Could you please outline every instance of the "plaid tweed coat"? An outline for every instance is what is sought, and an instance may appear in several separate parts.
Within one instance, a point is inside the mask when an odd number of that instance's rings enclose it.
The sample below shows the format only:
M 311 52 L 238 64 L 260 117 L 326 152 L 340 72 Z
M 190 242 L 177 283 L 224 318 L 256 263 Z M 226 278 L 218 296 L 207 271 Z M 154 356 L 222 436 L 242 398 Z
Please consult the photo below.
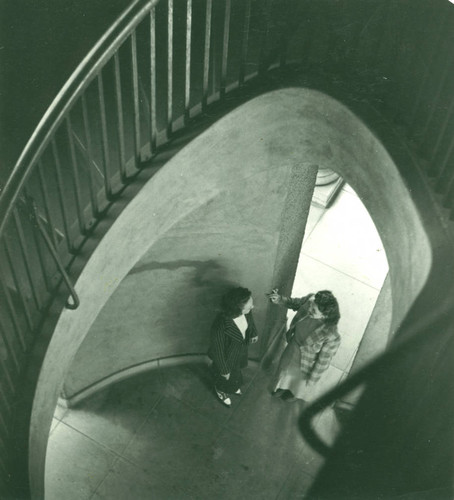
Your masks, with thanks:
M 301 371 L 305 379 L 310 383 L 314 383 L 319 380 L 323 372 L 329 367 L 331 360 L 338 350 L 340 343 L 340 337 L 336 325 L 327 325 L 322 323 L 319 327 L 314 329 L 303 341 L 299 346 L 301 354 Z M 283 303 L 286 307 L 298 311 L 294 317 L 287 332 L 287 342 L 294 336 L 296 325 L 307 316 L 309 305 L 309 300 L 314 294 L 310 294 L 302 298 L 296 299 L 283 297 Z

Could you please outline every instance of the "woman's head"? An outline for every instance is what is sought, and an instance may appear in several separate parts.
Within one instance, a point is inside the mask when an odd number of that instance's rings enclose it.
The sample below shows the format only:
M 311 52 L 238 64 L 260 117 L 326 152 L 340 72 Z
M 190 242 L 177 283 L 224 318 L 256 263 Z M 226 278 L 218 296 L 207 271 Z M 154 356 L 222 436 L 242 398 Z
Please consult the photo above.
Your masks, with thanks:
M 245 288 L 241 287 L 237 287 L 230 290 L 223 296 L 222 303 L 222 308 L 224 313 L 229 317 L 234 318 L 239 316 L 243 314 L 247 314 L 253 308 L 253 304 L 252 295 L 251 291 Z
M 337 300 L 334 296 L 331 291 L 323 290 L 316 293 L 314 297 L 314 302 L 317 307 L 324 317 L 325 323 L 334 325 L 338 323 L 340 316 L 339 306 Z

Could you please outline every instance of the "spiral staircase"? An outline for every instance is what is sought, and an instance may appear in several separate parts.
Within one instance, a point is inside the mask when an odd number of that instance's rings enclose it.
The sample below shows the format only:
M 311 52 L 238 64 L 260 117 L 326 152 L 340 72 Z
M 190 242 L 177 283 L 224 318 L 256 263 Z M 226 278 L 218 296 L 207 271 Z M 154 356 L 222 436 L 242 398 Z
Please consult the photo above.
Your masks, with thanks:
M 453 254 L 452 221 L 454 214 L 454 81 L 453 40 L 454 8 L 449 2 L 399 1 L 301 2 L 293 0 L 136 0 L 99 40 L 55 98 L 24 149 L 0 196 L 0 373 L 0 483 L 4 498 L 41 497 L 42 492 L 28 486 L 30 414 L 39 373 L 57 319 L 64 308 L 75 309 L 80 303 L 74 284 L 100 239 L 133 195 L 185 145 L 225 114 L 254 97 L 279 88 L 308 86 L 338 99 L 368 124 L 367 107 L 380 116 L 382 128 L 392 133 L 411 158 L 396 163 L 404 180 L 411 186 L 415 176 L 422 176 L 427 190 L 415 192 L 413 202 L 430 215 L 434 253 L 432 271 L 425 288 L 406 317 L 388 351 L 313 405 L 301 419 L 301 428 L 314 447 L 326 455 L 330 452 L 311 428 L 311 418 L 323 408 L 364 382 L 368 388 L 354 415 L 354 424 L 330 457 L 313 490 L 314 498 L 333 498 L 340 481 L 358 486 L 356 498 L 362 498 L 357 471 L 362 467 L 346 450 L 361 447 L 367 438 L 365 425 L 375 398 L 385 398 L 396 380 L 427 375 L 420 388 L 425 400 L 412 408 L 425 416 L 425 408 L 443 398 L 432 388 L 447 378 L 453 316 L 451 305 Z M 443 464 L 430 480 L 410 456 L 404 469 L 402 483 L 408 486 L 418 473 L 420 489 L 448 488 L 447 469 L 451 457 L 446 451 Z M 443 417 L 452 416 L 451 402 L 446 404 L 438 426 L 443 427 Z M 385 463 L 386 448 L 379 448 L 374 459 Z M 434 301 L 430 314 L 421 306 L 430 296 Z M 400 418 L 391 404 L 389 426 Z M 427 445 L 420 455 L 434 457 L 435 449 Z M 404 395 L 396 409 L 413 402 Z M 388 385 L 380 386 L 385 372 Z M 389 445 L 391 428 L 384 438 Z

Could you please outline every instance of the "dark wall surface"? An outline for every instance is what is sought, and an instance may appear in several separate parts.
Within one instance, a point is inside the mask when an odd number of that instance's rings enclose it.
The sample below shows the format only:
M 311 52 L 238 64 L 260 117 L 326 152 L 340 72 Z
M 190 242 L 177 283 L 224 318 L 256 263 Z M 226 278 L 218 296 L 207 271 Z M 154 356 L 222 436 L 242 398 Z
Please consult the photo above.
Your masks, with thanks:
M 0 171 L 0 186 L 4 184 L 6 175 L 10 172 L 20 153 L 44 113 L 58 92 L 83 58 L 105 31 L 131 2 L 127 0 L 4 0 L 0 5 Z

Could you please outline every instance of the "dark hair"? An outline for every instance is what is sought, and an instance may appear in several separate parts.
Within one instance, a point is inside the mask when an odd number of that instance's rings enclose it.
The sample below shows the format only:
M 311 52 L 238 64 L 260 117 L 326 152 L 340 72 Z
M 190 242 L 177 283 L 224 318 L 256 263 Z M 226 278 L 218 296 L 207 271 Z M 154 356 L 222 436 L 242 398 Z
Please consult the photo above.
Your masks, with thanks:
M 252 292 L 246 288 L 241 287 L 237 287 L 230 290 L 223 296 L 221 305 L 224 314 L 229 317 L 235 318 L 241 315 L 244 306 L 251 296 Z
M 331 325 L 336 325 L 340 319 L 340 315 L 339 306 L 337 300 L 334 296 L 331 291 L 323 290 L 316 293 L 314 299 L 315 303 L 320 311 L 325 317 L 325 323 Z

